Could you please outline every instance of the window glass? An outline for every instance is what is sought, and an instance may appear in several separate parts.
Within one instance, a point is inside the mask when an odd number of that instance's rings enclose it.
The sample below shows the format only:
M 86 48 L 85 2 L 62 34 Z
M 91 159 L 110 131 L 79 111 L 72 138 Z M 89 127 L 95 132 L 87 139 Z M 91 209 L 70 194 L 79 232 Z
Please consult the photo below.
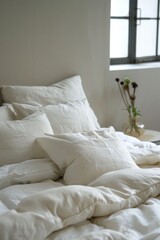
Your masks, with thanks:
M 141 24 L 138 26 L 137 27 L 137 40 L 136 57 L 139 57 L 152 56 L 156 54 L 156 21 L 154 20 L 141 20 Z
M 158 0 L 138 0 L 138 8 L 141 9 L 141 17 L 157 17 L 157 12 Z M 138 16 L 139 18 L 140 16 L 139 17 L 140 12 L 139 11 Z
M 160 57 L 160 8 L 160 0 L 111 0 L 111 10 L 110 33 L 110 52 L 111 64 L 116 64 L 133 63 L 141 61 L 142 62 L 157 61 Z M 135 12 L 137 8 L 137 22 L 135 19 Z M 157 15 L 159 11 L 159 16 Z
M 111 16 L 128 16 L 129 14 L 129 0 L 111 0 Z
M 110 56 L 111 58 L 115 58 L 128 57 L 128 26 L 129 21 L 127 20 L 111 19 L 111 23 L 110 40 Z

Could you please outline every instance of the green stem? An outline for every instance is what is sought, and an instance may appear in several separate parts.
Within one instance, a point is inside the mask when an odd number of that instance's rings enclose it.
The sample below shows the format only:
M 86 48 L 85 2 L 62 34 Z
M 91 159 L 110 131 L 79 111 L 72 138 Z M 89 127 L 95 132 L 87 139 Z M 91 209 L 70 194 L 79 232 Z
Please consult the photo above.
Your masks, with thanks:
M 123 93 L 120 85 L 118 81 L 118 88 L 119 86 L 120 93 L 122 97 L 122 98 L 127 110 L 128 110 L 128 107 L 126 99 L 124 98 L 124 94 Z

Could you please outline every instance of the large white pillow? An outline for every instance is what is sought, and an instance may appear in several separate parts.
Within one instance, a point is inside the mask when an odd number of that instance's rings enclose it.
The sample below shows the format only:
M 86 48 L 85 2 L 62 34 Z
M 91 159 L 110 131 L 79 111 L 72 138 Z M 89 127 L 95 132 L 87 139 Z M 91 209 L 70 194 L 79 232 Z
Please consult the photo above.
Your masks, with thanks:
M 19 120 L 37 111 L 38 110 L 43 110 L 46 114 L 49 120 L 53 130 L 54 134 L 60 134 L 74 132 L 80 132 L 92 130 L 100 129 L 97 119 L 93 111 L 90 107 L 87 100 L 83 98 L 83 100 L 73 102 L 69 102 L 65 104 L 52 105 L 48 105 L 43 107 L 41 107 L 30 105 L 25 104 L 13 103 L 13 106 Z
M 1 106 L 0 109 L 0 122 L 9 121 L 15 120 L 15 117 L 13 113 L 9 107 L 7 106 Z
M 11 86 L 3 85 L 2 88 L 2 97 L 4 102 L 9 103 L 17 102 L 17 103 L 38 104 L 46 105 L 50 104 L 54 104 L 63 103 L 70 101 L 82 100 L 82 99 L 86 98 L 82 85 L 81 79 L 80 76 L 76 76 L 69 78 L 54 84 L 50 86 Z
M 126 148 L 123 142 L 113 134 L 107 132 L 109 131 L 103 129 L 99 131 L 92 131 L 84 133 L 73 133 L 67 134 L 42 137 L 37 139 L 40 144 L 44 150 L 48 153 L 49 157 L 56 163 L 64 176 L 64 180 L 66 184 L 80 184 L 84 185 L 88 184 L 96 178 L 103 174 L 107 172 L 123 169 L 132 168 L 138 168 L 134 161 L 132 159 L 130 154 Z
M 18 120 L 5 122 L 1 122 L 0 125 L 0 166 L 2 166 L 8 164 L 16 163 L 27 160 L 32 159 L 36 159 L 46 157 L 47 155 L 35 140 L 38 136 L 39 137 L 45 136 L 46 133 L 50 134 L 54 134 L 45 113 L 41 112 L 39 112 L 28 117 L 23 120 Z

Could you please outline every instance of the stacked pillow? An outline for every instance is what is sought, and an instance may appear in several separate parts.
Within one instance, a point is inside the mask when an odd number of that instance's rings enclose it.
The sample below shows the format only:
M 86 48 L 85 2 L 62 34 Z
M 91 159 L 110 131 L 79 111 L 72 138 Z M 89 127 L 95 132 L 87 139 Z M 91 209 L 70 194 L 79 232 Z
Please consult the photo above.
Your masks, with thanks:
M 96 117 L 89 105 L 87 99 L 72 102 L 68 102 L 65 104 L 59 103 L 61 104 L 54 105 L 40 106 L 36 106 L 25 104 L 13 103 L 13 106 L 19 120 L 39 110 L 42 110 L 46 115 L 47 116 L 52 128 L 54 133 L 56 134 L 60 134 L 72 132 L 81 132 L 85 131 L 94 130 L 100 128 Z
M 46 134 L 61 134 L 73 132 L 80 132 L 92 130 L 100 128 L 96 117 L 88 102 L 82 86 L 82 82 L 80 76 L 75 76 L 49 86 L 7 86 L 3 85 L 1 89 L 2 93 L 2 97 L 5 105 L 0 108 L 0 135 L 2 140 L 0 146 L 0 166 L 7 164 L 16 163 L 31 159 L 42 158 L 48 156 L 35 140 L 36 138 L 44 136 Z M 14 121 L 16 113 L 16 121 Z
M 2 96 L 5 103 L 11 106 L 2 110 L 14 109 L 16 115 L 17 121 L 8 121 L 13 119 L 6 118 L 7 122 L 0 122 L 0 135 L 2 140 L 0 146 L 0 166 L 7 164 L 18 163 L 27 160 L 44 158 L 49 156 L 53 161 L 57 169 L 60 169 L 60 176 L 64 176 L 64 180 L 66 184 L 88 184 L 96 178 L 107 172 L 130 168 L 137 168 L 128 151 L 121 140 L 117 137 L 114 129 L 101 129 L 96 117 L 88 102 L 83 89 L 80 76 L 76 76 L 67 79 L 47 87 L 43 86 L 2 86 Z
M 1 86 L 2 96 L 4 102 L 6 103 L 10 103 L 12 104 L 14 102 L 19 103 L 34 104 L 34 105 L 38 104 L 45 105 L 54 104 L 65 103 L 70 101 L 72 102 L 77 100 L 81 100 L 85 98 L 86 98 L 82 85 L 82 82 L 80 76 L 75 76 L 61 81 L 50 86 L 13 86 L 5 85 Z
M 52 85 L 47 87 L 43 86 L 2 86 L 2 96 L 5 102 L 5 103 L 12 104 L 17 117 L 17 119 L 21 119 L 37 111 L 41 110 L 46 113 L 52 127 L 54 134 L 60 134 L 70 132 L 79 132 L 91 130 L 100 129 L 100 126 L 94 113 L 89 104 L 85 94 L 82 86 L 82 82 L 80 76 L 75 76 Z

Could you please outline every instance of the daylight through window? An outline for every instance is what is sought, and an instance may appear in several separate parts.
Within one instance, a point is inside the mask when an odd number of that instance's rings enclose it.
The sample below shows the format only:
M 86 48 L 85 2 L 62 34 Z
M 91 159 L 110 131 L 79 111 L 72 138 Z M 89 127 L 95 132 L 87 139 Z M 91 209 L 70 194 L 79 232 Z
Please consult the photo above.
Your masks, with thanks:
M 111 7 L 110 30 L 110 54 L 111 64 L 117 64 L 134 63 L 147 62 L 160 61 L 160 4 L 160 0 L 111 0 Z

